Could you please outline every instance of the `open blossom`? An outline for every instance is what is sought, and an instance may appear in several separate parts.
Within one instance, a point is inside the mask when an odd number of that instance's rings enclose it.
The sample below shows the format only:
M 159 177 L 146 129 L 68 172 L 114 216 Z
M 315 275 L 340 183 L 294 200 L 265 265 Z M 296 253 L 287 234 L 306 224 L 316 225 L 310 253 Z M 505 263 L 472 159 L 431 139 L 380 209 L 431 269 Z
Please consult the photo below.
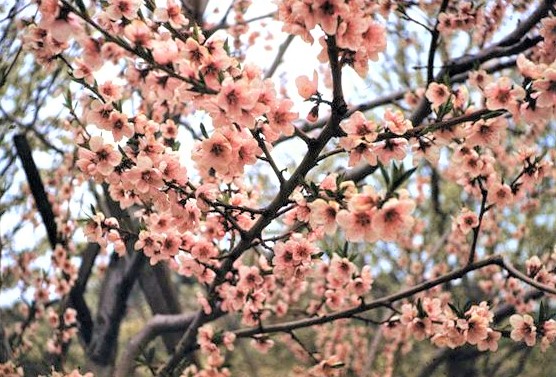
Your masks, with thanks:
M 353 211 L 342 210 L 337 213 L 337 221 L 340 227 L 344 230 L 346 239 L 351 242 L 376 242 L 379 238 L 378 232 L 374 228 L 372 223 L 374 214 L 376 211 L 375 207 L 371 210 Z
M 502 207 L 509 205 L 514 201 L 514 195 L 509 185 L 498 182 L 493 183 L 488 189 L 488 194 L 487 198 L 488 202 L 496 205 Z
M 154 59 L 158 64 L 163 65 L 169 64 L 173 62 L 177 59 L 179 51 L 176 42 L 172 39 L 171 39 L 167 33 L 165 38 L 151 41 L 152 53 Z
M 310 214 L 310 223 L 312 227 L 322 226 L 326 234 L 330 235 L 335 233 L 337 225 L 336 222 L 336 216 L 341 206 L 335 201 L 326 201 L 320 198 L 308 204 L 311 211 Z
M 298 118 L 298 113 L 290 110 L 294 105 L 291 100 L 286 99 L 278 102 L 277 106 L 272 107 L 270 111 L 267 115 L 267 118 L 271 127 L 276 129 L 283 133 L 284 135 L 289 136 L 293 134 L 294 130 L 293 121 Z
M 106 8 L 106 12 L 111 19 L 115 21 L 125 18 L 131 20 L 135 18 L 139 9 L 141 5 L 141 0 L 113 0 L 109 1 L 110 5 Z
M 252 84 L 246 80 L 241 80 L 235 81 L 230 78 L 223 80 L 220 91 L 216 98 L 216 103 L 226 114 L 226 116 L 233 120 L 245 125 L 250 126 L 250 123 L 246 121 L 242 121 L 242 117 L 245 115 L 254 117 L 260 115 L 262 113 L 257 105 L 260 92 L 260 87 L 254 83 Z
M 186 18 L 181 9 L 181 5 L 177 2 L 173 0 L 167 0 L 166 7 L 157 7 L 154 12 L 154 18 L 156 22 L 169 22 L 172 27 L 176 29 L 189 25 L 189 20 Z
M 297 77 L 295 81 L 299 94 L 302 98 L 307 99 L 318 92 L 318 78 L 317 73 L 315 70 L 313 73 L 312 81 L 305 75 Z
M 79 148 L 77 165 L 84 173 L 92 175 L 99 173 L 105 176 L 110 175 L 114 170 L 114 168 L 120 164 L 122 157 L 120 153 L 114 149 L 113 145 L 105 144 L 103 138 L 99 136 L 93 136 L 89 141 L 90 150 L 83 147 Z
M 157 168 L 153 167 L 153 162 L 151 158 L 140 154 L 137 159 L 137 165 L 129 171 L 127 172 L 126 176 L 133 185 L 135 190 L 140 193 L 145 194 L 151 190 L 161 188 L 164 184 L 161 173 Z
M 470 344 L 475 345 L 486 338 L 488 337 L 489 322 L 488 318 L 484 316 L 475 313 L 471 315 L 467 322 L 467 329 L 466 333 L 467 341 Z
M 485 120 L 481 119 L 475 122 L 467 129 L 468 135 L 465 142 L 469 147 L 480 146 L 498 146 L 504 135 L 507 127 L 507 120 L 501 117 Z
M 506 109 L 513 114 L 517 113 L 519 107 L 520 101 L 524 99 L 525 95 L 525 91 L 522 87 L 514 85 L 510 78 L 506 77 L 501 77 L 496 81 L 487 85 L 484 90 L 484 94 L 486 98 L 486 105 L 489 110 Z
M 275 273 L 287 277 L 293 277 L 302 278 L 306 273 L 311 264 L 312 256 L 318 253 L 319 249 L 307 239 L 300 239 L 294 238 L 284 243 L 279 241 L 274 248 L 274 256 L 273 261 Z
M 338 288 L 342 286 L 351 279 L 354 272 L 356 268 L 354 264 L 346 258 L 341 258 L 336 255 L 334 255 L 330 264 L 327 278 L 330 282 L 339 283 L 333 288 Z
M 477 344 L 477 349 L 480 351 L 484 351 L 489 350 L 493 352 L 497 351 L 498 347 L 498 342 L 502 335 L 500 332 L 490 329 L 492 328 L 487 328 L 487 333 L 485 338 L 480 340 Z
M 358 296 L 361 297 L 368 293 L 371 289 L 372 283 L 373 283 L 373 279 L 370 266 L 366 265 L 361 270 L 360 276 L 357 277 L 351 281 L 348 287 L 349 290 L 354 293 Z
M 347 5 L 344 1 L 334 0 L 314 0 L 311 6 L 315 16 L 315 20 L 322 28 L 325 33 L 329 35 L 335 35 L 337 30 L 339 18 L 349 18 L 348 15 L 349 9 Z
M 493 81 L 492 77 L 484 70 L 480 70 L 476 71 L 473 71 L 469 73 L 469 83 L 474 86 L 479 88 L 482 89 L 487 86 L 487 85 Z
M 388 139 L 372 145 L 372 150 L 376 153 L 376 157 L 384 165 L 388 164 L 391 160 L 395 160 L 400 161 L 404 159 L 407 153 L 408 145 L 408 140 L 401 138 L 394 139 Z
M 456 220 L 455 224 L 460 231 L 464 234 L 468 234 L 473 228 L 477 227 L 479 223 L 478 216 L 467 208 L 463 208 L 460 214 Z
M 99 92 L 102 96 L 107 102 L 116 102 L 122 98 L 122 88 L 118 85 L 115 84 L 111 81 L 107 81 L 97 87 Z
M 197 148 L 193 155 L 193 159 L 199 164 L 199 166 L 207 169 L 212 168 L 224 174 L 228 172 L 233 159 L 232 154 L 232 146 L 229 140 L 219 131 L 215 131 L 209 139 L 203 140 Z
M 140 20 L 134 19 L 132 22 L 125 26 L 124 30 L 124 34 L 134 46 L 139 46 L 149 48 L 151 47 L 151 42 L 153 38 L 153 34 L 152 31 L 147 24 Z
M 446 85 L 433 82 L 428 87 L 425 93 L 425 97 L 431 102 L 433 109 L 437 110 L 441 105 L 445 103 L 450 99 L 452 95 L 449 89 Z
M 398 135 L 402 135 L 408 130 L 412 127 L 411 121 L 405 118 L 402 112 L 398 110 L 392 111 L 391 109 L 387 109 L 384 116 L 385 122 L 384 126 L 392 132 Z
M 415 208 L 415 202 L 408 199 L 403 199 L 399 200 L 394 198 L 387 201 L 373 216 L 373 227 L 379 235 L 379 238 L 388 241 L 396 240 L 400 234 L 404 234 L 410 232 L 414 223 L 414 219 L 411 214 Z
M 526 314 L 523 315 L 515 314 L 510 317 L 510 323 L 512 327 L 512 331 L 510 335 L 511 339 L 515 341 L 523 341 L 529 346 L 534 346 L 536 342 L 537 329 L 534 323 L 534 319 L 530 315 Z
M 549 346 L 556 341 L 556 321 L 553 319 L 549 319 L 543 323 L 543 336 L 541 340 L 541 352 L 545 352 L 548 347 Z
M 367 142 L 372 142 L 376 140 L 378 127 L 375 122 L 367 119 L 363 113 L 359 111 L 355 111 L 349 118 L 341 123 L 340 126 L 347 134 L 347 137 L 353 140 L 353 144 L 357 144 L 355 140 L 360 139 Z
M 131 122 L 129 122 L 126 115 L 117 111 L 113 111 L 110 115 L 109 120 L 109 128 L 110 126 L 115 141 L 120 141 L 124 137 L 130 138 L 133 136 L 134 132 L 133 126 Z
M 532 87 L 537 91 L 531 96 L 536 99 L 536 105 L 540 107 L 552 107 L 556 106 L 556 64 L 552 64 L 552 66 L 544 71 L 541 79 L 534 81 Z

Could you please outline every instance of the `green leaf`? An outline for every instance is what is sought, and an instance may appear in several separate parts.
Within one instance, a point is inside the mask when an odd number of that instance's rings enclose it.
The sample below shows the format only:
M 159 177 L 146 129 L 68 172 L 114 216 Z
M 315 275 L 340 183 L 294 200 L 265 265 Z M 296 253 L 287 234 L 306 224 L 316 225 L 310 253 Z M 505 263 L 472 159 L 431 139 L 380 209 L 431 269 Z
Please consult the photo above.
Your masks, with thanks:
M 462 314 L 459 308 L 458 308 L 454 305 L 450 303 L 448 303 L 448 305 L 456 315 L 460 318 L 462 317 Z
M 399 188 L 404 182 L 408 180 L 411 176 L 417 169 L 417 167 L 413 167 L 407 171 L 405 171 L 398 176 L 392 183 L 390 190 L 392 192 Z
M 343 257 L 347 257 L 349 249 L 349 243 L 347 242 L 345 242 L 341 253 L 340 255 Z
M 226 38 L 226 39 L 224 43 L 223 47 L 229 57 L 231 55 L 229 42 L 229 38 Z
M 208 139 L 209 137 L 209 136 L 205 127 L 203 123 L 201 122 L 200 124 L 200 128 L 203 136 Z
M 387 171 L 386 170 L 383 164 L 379 161 L 378 164 L 379 168 L 384 179 L 387 187 L 391 186 L 390 185 L 390 178 Z
M 543 301 L 541 301 L 540 304 L 538 319 L 538 324 L 540 324 L 544 322 L 547 315 L 547 309 Z
M 151 347 L 147 350 L 146 350 L 144 354 L 145 360 L 147 364 L 151 364 L 154 360 L 155 353 L 156 351 L 154 347 Z
M 481 117 L 481 119 L 486 120 L 498 117 L 506 113 L 506 111 L 504 110 L 493 110 L 495 111 L 491 111 Z
M 462 309 L 462 314 L 466 314 L 465 313 L 470 310 L 473 304 L 473 302 L 469 300 L 468 300 L 464 306 L 463 311 Z

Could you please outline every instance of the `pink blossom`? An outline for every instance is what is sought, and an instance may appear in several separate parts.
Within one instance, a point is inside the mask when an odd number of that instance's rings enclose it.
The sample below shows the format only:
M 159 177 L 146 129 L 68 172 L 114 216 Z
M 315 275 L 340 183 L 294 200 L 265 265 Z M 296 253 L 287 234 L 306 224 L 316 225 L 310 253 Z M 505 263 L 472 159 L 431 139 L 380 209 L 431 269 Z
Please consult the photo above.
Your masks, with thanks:
M 519 101 L 523 100 L 525 96 L 525 91 L 519 86 L 513 84 L 510 78 L 506 77 L 501 77 L 495 82 L 488 84 L 483 91 L 486 98 L 486 105 L 489 110 L 503 109 L 507 109 L 513 114 L 517 113 L 519 106 Z
M 380 238 L 387 241 L 391 241 L 397 239 L 401 233 L 402 234 L 410 232 L 414 222 L 414 220 L 411 214 L 415 208 L 415 204 L 412 200 L 406 199 L 399 200 L 394 198 L 389 200 L 374 214 L 372 219 L 373 227 L 378 234 Z
M 104 144 L 104 140 L 99 136 L 93 136 L 89 141 L 90 150 L 83 148 L 79 148 L 77 165 L 85 174 L 95 175 L 97 172 L 105 176 L 110 175 L 114 170 L 114 168 L 120 164 L 122 157 L 120 153 L 114 150 L 113 146 L 109 144 Z
M 403 135 L 406 131 L 412 128 L 412 124 L 410 120 L 406 119 L 401 111 L 397 110 L 393 111 L 388 108 L 385 113 L 384 117 L 385 123 L 384 127 L 386 128 L 395 134 L 399 135 Z
M 144 194 L 148 193 L 149 191 L 161 188 L 164 184 L 161 173 L 158 169 L 153 167 L 153 162 L 151 158 L 140 154 L 137 158 L 137 165 L 127 172 L 126 173 L 126 178 L 135 186 L 134 189 L 138 192 Z
M 526 314 L 523 315 L 515 314 L 510 317 L 510 322 L 512 329 L 510 336 L 512 340 L 518 342 L 522 340 L 530 347 L 534 346 L 536 342 L 537 329 L 534 323 L 534 319 L 530 315 Z
M 295 83 L 297 87 L 299 95 L 305 99 L 309 99 L 310 97 L 318 92 L 318 78 L 316 70 L 313 73 L 313 77 L 311 81 L 307 76 L 303 75 L 296 78 Z
M 542 78 L 534 81 L 532 86 L 537 92 L 531 96 L 536 99 L 536 105 L 540 107 L 552 107 L 556 106 L 556 66 L 554 67 L 551 66 L 542 73 Z
M 438 110 L 439 107 L 448 101 L 452 97 L 451 93 L 449 89 L 446 85 L 433 82 L 428 87 L 425 93 L 426 98 L 431 102 L 433 109 Z
M 490 203 L 495 204 L 500 207 L 509 206 L 514 200 L 514 196 L 511 189 L 509 185 L 497 182 L 488 188 L 488 194 L 487 199 Z
M 478 216 L 467 208 L 463 208 L 455 223 L 458 229 L 465 235 L 469 233 L 473 228 L 477 227 L 479 223 Z
M 166 7 L 157 7 L 154 12 L 154 18 L 156 22 L 169 22 L 172 27 L 176 29 L 179 29 L 188 25 L 189 21 L 184 15 L 181 9 L 181 5 L 173 0 L 167 0 L 167 4 Z
M 481 340 L 477 343 L 477 349 L 480 351 L 484 351 L 489 350 L 492 352 L 496 352 L 498 348 L 498 342 L 501 337 L 502 334 L 500 332 L 490 329 L 492 328 L 487 328 L 487 334 L 485 338 Z
M 152 48 L 152 54 L 154 59 L 157 63 L 161 65 L 165 65 L 173 63 L 177 59 L 179 50 L 175 41 L 167 36 L 167 39 L 153 40 L 150 44 Z
M 312 227 L 322 226 L 326 234 L 332 235 L 336 230 L 337 225 L 336 222 L 336 216 L 340 208 L 339 204 L 335 201 L 326 201 L 320 198 L 308 204 L 310 211 L 310 223 Z
M 133 20 L 136 16 L 141 4 L 141 0 L 109 0 L 110 5 L 106 8 L 106 12 L 111 19 L 117 21 L 124 17 L 129 20 Z
M 336 218 L 339 226 L 343 229 L 347 240 L 351 242 L 375 242 L 380 238 L 372 223 L 376 209 L 351 211 L 343 210 L 339 211 Z

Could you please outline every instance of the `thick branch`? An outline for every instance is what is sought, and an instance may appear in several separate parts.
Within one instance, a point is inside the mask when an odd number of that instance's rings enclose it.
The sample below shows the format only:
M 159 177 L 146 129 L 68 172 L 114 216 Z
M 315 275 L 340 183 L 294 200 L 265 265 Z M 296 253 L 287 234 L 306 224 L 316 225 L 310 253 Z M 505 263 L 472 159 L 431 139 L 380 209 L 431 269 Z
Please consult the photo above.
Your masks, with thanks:
M 95 259 L 100 250 L 100 246 L 95 243 L 89 243 L 83 252 L 81 258 L 81 262 L 78 273 L 78 277 L 69 294 L 68 306 L 75 308 L 77 312 L 77 318 L 79 325 L 79 332 L 85 344 L 88 345 L 91 340 L 94 326 L 93 320 L 89 309 L 85 301 L 84 296 L 86 285 L 91 274 Z
M 133 242 L 128 242 L 127 247 L 129 256 L 122 258 L 114 254 L 108 267 L 102 287 L 100 296 L 104 299 L 99 304 L 95 327 L 87 352 L 90 359 L 99 365 L 106 366 L 113 364 L 116 356 L 117 342 L 120 325 L 126 312 L 127 306 L 127 301 L 139 272 L 145 261 L 144 255 L 133 250 Z
M 132 375 L 136 359 L 147 344 L 159 335 L 165 333 L 171 333 L 185 330 L 191 323 L 195 314 L 188 313 L 177 315 L 163 315 L 157 314 L 145 325 L 141 331 L 134 335 L 127 345 L 117 364 L 114 377 L 127 377 Z
M 58 236 L 54 213 L 53 212 L 37 168 L 33 159 L 30 147 L 24 134 L 14 135 L 14 141 L 18 155 L 20 159 L 38 210 L 41 216 L 46 229 L 49 241 L 53 250 L 59 241 Z

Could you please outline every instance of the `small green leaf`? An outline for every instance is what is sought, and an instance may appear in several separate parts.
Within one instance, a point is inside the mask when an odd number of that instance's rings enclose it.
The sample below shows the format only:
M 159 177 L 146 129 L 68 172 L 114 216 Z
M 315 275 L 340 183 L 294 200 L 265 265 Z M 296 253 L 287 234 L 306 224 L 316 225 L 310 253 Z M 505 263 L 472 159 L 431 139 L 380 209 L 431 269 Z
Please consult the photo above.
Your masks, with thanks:
M 203 136 L 208 139 L 209 137 L 209 136 L 205 127 L 203 123 L 201 121 L 200 125 L 201 131 Z
M 545 305 L 543 301 L 541 301 L 540 304 L 538 319 L 538 323 L 540 324 L 544 322 L 547 312 Z
M 227 37 L 224 43 L 223 47 L 229 57 L 231 55 L 229 43 L 229 39 Z
M 399 188 L 404 182 L 408 180 L 411 176 L 417 169 L 417 167 L 414 167 L 400 174 L 399 175 L 392 183 L 390 190 L 392 192 Z
M 462 317 L 462 314 L 460 310 L 454 305 L 450 303 L 448 303 L 448 305 L 456 315 L 460 318 Z
M 379 161 L 378 164 L 379 168 L 384 179 L 387 187 L 391 186 L 390 185 L 390 178 L 387 171 L 386 170 L 383 164 Z

